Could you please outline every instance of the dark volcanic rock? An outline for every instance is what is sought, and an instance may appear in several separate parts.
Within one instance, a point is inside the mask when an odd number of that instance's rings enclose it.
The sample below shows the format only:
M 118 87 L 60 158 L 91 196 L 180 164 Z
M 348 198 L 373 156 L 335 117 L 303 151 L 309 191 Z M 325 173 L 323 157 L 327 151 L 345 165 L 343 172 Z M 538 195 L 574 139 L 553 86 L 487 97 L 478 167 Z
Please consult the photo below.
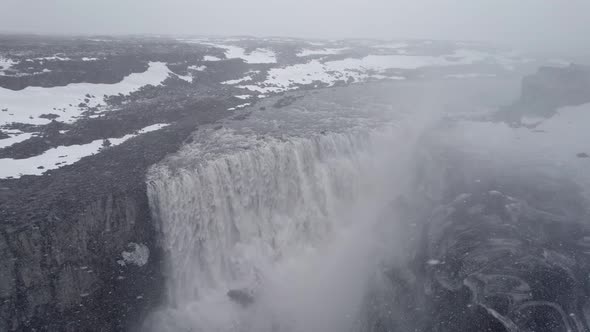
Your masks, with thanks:
M 134 329 L 145 314 L 160 302 L 163 289 L 162 262 L 162 251 L 156 240 L 158 228 L 151 216 L 146 192 L 145 173 L 148 167 L 159 161 L 167 154 L 176 150 L 199 124 L 212 122 L 229 115 L 219 106 L 200 111 L 177 124 L 156 132 L 145 134 L 96 155 L 84 158 L 75 164 L 49 171 L 44 176 L 25 176 L 19 179 L 0 180 L 0 301 L 0 331 L 117 331 Z
M 574 218 L 537 209 L 520 200 L 492 190 L 459 195 L 449 204 L 440 206 L 425 225 L 419 249 L 408 270 L 401 268 L 391 269 L 387 274 L 390 286 L 382 286 L 383 295 L 372 297 L 373 305 L 382 309 L 370 311 L 372 322 L 371 331 L 517 331 L 589 331 L 587 311 L 590 307 L 590 254 L 590 228 L 582 214 Z M 392 310 L 395 320 L 390 319 Z
M 58 114 L 50 113 L 46 113 L 48 114 L 43 114 L 38 117 L 41 118 L 52 120 L 56 119 L 60 117 Z
M 302 98 L 300 97 L 295 96 L 291 95 L 288 95 L 276 101 L 273 105 L 274 108 L 280 108 L 288 106 L 292 104 L 299 98 Z
M 119 82 L 126 76 L 132 73 L 137 73 L 144 72 L 148 67 L 146 61 L 141 61 L 133 56 L 122 56 L 100 61 L 62 61 L 26 62 L 26 66 L 38 66 L 38 71 L 45 69 L 50 71 L 34 75 L 20 76 L 0 76 L 0 87 L 15 90 L 21 90 L 29 86 L 52 87 L 59 86 L 63 86 L 74 83 L 106 83 L 110 84 Z
M 547 117 L 553 115 L 558 108 L 566 106 L 572 106 L 579 105 L 590 102 L 590 67 L 572 64 L 568 67 L 542 67 L 535 73 L 525 77 L 522 81 L 520 98 L 513 104 L 500 110 L 495 117 L 497 120 L 519 123 L 522 116 L 530 116 Z
M 572 64 L 568 67 L 563 68 L 549 67 L 542 67 L 534 74 L 523 78 L 520 102 L 532 108 L 534 107 L 545 108 L 551 108 L 569 105 L 577 105 L 590 102 L 590 67 Z
M 254 301 L 254 297 L 252 293 L 248 290 L 246 289 L 232 289 L 227 292 L 227 296 L 232 300 L 237 303 L 243 306 L 247 306 L 251 305 Z
M 567 219 L 562 216 L 531 208 L 524 202 L 495 191 L 484 193 L 458 196 L 450 205 L 440 208 L 428 225 L 425 237 L 427 248 L 423 256 L 426 278 L 429 282 L 427 294 L 432 300 L 431 309 L 433 330 L 454 331 L 492 331 L 501 326 L 507 331 L 584 331 L 588 328 L 584 312 L 589 306 L 590 285 L 587 276 L 590 272 L 590 257 L 586 252 L 589 245 L 590 233 L 588 226 L 575 219 Z
M 74 218 L 62 219 L 58 213 L 49 211 L 44 222 L 21 227 L 15 226 L 4 229 L 3 235 L 0 239 L 2 273 L 0 279 L 1 312 L 0 329 L 4 331 L 22 330 L 77 331 L 101 331 L 125 329 L 130 320 L 137 319 L 143 302 L 153 305 L 159 298 L 158 290 L 154 287 L 161 278 L 159 270 L 161 257 L 155 243 L 155 233 L 142 189 L 120 194 L 111 194 L 98 199 Z M 117 261 L 125 261 L 123 255 L 128 243 L 143 243 L 151 249 L 148 261 L 123 265 Z

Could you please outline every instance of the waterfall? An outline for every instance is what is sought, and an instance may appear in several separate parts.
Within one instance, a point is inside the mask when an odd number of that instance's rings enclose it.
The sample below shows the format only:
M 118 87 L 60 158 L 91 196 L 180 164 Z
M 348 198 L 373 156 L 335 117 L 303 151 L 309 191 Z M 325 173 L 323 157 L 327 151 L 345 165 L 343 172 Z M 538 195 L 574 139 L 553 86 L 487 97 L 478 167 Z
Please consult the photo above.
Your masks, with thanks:
M 373 240 L 375 223 L 382 208 L 394 199 L 401 181 L 394 175 L 412 146 L 410 132 L 390 123 L 377 126 L 363 126 L 306 135 L 266 135 L 226 128 L 201 131 L 195 139 L 178 153 L 150 170 L 148 177 L 148 193 L 153 214 L 160 224 L 162 243 L 167 255 L 168 303 L 150 321 L 151 328 L 161 331 L 306 331 L 331 329 L 352 324 L 355 308 L 361 301 L 363 284 L 377 240 Z M 232 301 L 226 294 L 231 289 L 244 290 L 254 298 L 254 305 L 246 307 Z M 316 314 L 318 303 L 327 314 Z

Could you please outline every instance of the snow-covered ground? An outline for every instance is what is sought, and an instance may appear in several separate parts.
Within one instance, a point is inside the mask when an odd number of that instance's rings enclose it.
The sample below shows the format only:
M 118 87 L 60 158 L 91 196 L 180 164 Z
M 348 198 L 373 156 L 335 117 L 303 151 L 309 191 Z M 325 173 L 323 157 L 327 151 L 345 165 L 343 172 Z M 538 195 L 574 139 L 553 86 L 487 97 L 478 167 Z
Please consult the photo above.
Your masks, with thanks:
M 37 75 L 39 74 L 51 72 L 52 71 L 46 68 L 39 72 L 28 73 L 13 71 L 7 71 L 2 73 L 2 76 L 15 77 L 20 77 Z
M 228 106 L 231 111 L 249 106 L 254 99 L 285 91 L 298 89 L 302 86 L 332 86 L 339 82 L 363 82 L 375 80 L 403 80 L 410 76 L 409 71 L 432 67 L 446 67 L 441 77 L 461 79 L 496 76 L 496 71 L 465 66 L 482 64 L 500 71 L 511 71 L 519 65 L 531 61 L 512 52 L 483 51 L 484 47 L 468 44 L 439 44 L 429 41 L 389 41 L 359 40 L 345 41 L 333 40 L 308 42 L 286 38 L 257 39 L 244 37 L 225 38 L 178 39 L 183 43 L 204 45 L 204 49 L 217 48 L 216 52 L 199 53 L 186 61 L 187 75 L 174 74 L 164 62 L 150 62 L 146 72 L 131 74 L 116 84 L 101 84 L 79 83 L 47 88 L 30 86 L 18 91 L 0 88 L 0 126 L 11 137 L 0 140 L 0 149 L 25 140 L 37 134 L 6 130 L 6 125 L 13 123 L 40 125 L 49 123 L 52 114 L 58 115 L 57 121 L 74 124 L 88 108 L 98 107 L 94 114 L 86 115 L 92 119 L 109 110 L 105 105 L 105 96 L 127 95 L 147 85 L 159 85 L 170 76 L 192 83 L 202 78 L 204 82 L 211 79 L 218 85 L 217 74 L 224 73 L 222 85 L 238 88 L 230 90 L 235 98 L 241 100 L 238 106 Z M 42 174 L 45 170 L 72 163 L 87 155 L 82 151 L 98 152 L 103 140 L 98 140 L 82 146 L 61 147 L 47 151 L 41 155 L 23 160 L 1 159 L 2 177 L 24 174 Z M 103 55 L 84 53 L 66 54 L 53 51 L 28 61 L 68 61 L 72 60 L 88 62 L 105 59 Z M 0 56 L 0 76 L 6 69 L 11 76 L 17 76 L 21 74 L 10 70 L 17 62 L 13 59 Z M 228 59 L 242 59 L 245 69 L 231 75 L 232 66 L 237 64 L 223 61 Z M 114 146 L 118 144 L 133 133 L 124 137 L 111 139 Z M 222 61 L 218 64 L 205 62 Z
M 190 83 L 193 81 L 193 77 L 192 73 L 188 73 L 187 75 L 181 75 L 173 73 L 173 75 L 180 79 Z
M 449 74 L 445 76 L 448 78 L 453 78 L 460 79 L 471 78 L 490 77 L 495 77 L 498 75 L 487 73 L 460 73 L 458 74 Z
M 10 59 L 6 58 L 0 56 L 0 74 L 4 74 L 4 72 L 12 67 L 16 62 Z
M 321 42 L 308 42 L 295 55 L 299 60 L 283 66 L 273 66 L 267 72 L 267 77 L 265 81 L 254 83 L 249 83 L 251 76 L 221 82 L 230 85 L 264 94 L 281 92 L 296 89 L 301 85 L 311 85 L 315 82 L 330 86 L 339 81 L 348 81 L 361 82 L 370 80 L 405 79 L 403 71 L 432 67 L 456 67 L 458 72 L 449 72 L 447 78 L 464 79 L 478 77 L 492 77 L 491 73 L 465 73 L 461 66 L 472 65 L 491 65 L 501 71 L 513 71 L 520 65 L 534 61 L 512 51 L 494 50 L 490 47 L 486 48 L 479 44 L 439 42 L 433 41 L 391 41 L 387 42 L 370 40 L 334 40 Z M 247 64 L 277 64 L 277 56 L 270 46 L 263 48 L 259 46 L 248 50 L 234 43 L 244 45 L 248 38 L 200 38 L 196 39 L 179 39 L 183 42 L 199 44 L 224 49 L 226 59 L 240 58 Z M 205 61 L 216 61 L 221 59 L 211 55 L 205 55 Z M 341 59 L 346 50 L 358 56 Z M 319 59 L 310 60 L 308 56 L 323 56 Z
M 9 138 L 1 139 L 0 140 L 0 149 L 10 146 L 17 143 L 22 142 L 32 137 L 34 135 L 30 133 L 14 133 L 16 134 L 10 136 Z
M 315 55 L 330 55 L 339 54 L 348 49 L 349 48 L 323 48 L 321 49 L 304 49 L 297 53 L 298 58 L 299 57 L 305 57 Z
M 235 45 L 214 43 L 202 38 L 197 39 L 179 39 L 179 41 L 198 44 L 206 45 L 224 49 L 226 59 L 242 59 L 245 63 L 252 64 L 267 64 L 276 63 L 277 61 L 275 52 L 269 49 L 263 48 L 257 48 L 249 52 L 248 52 L 243 48 Z M 215 56 L 207 55 L 204 58 L 205 61 L 218 61 L 222 59 Z M 240 41 L 240 39 L 225 38 L 224 42 Z
M 251 103 L 244 103 L 228 109 L 230 111 L 231 111 L 243 108 L 251 105 Z
M 33 60 L 46 61 L 71 61 L 72 59 L 73 58 L 63 56 L 55 55 L 54 56 L 48 57 L 42 57 L 36 58 Z
M 403 49 L 411 46 L 410 45 L 410 44 L 406 42 L 393 42 L 391 43 L 385 43 L 372 46 L 375 48 L 390 49 Z
M 244 82 L 251 81 L 252 79 L 252 77 L 250 76 L 246 76 L 238 79 L 232 80 L 230 80 L 222 82 L 222 84 L 231 85 L 238 84 Z
M 217 46 L 225 49 L 226 58 L 231 59 L 238 58 L 243 59 L 245 63 L 252 64 L 262 64 L 277 63 L 276 54 L 272 50 L 260 48 L 254 50 L 254 51 L 247 53 L 245 49 L 240 47 L 229 45 L 219 45 Z
M 515 64 L 526 60 L 524 60 L 472 50 L 460 49 L 451 54 L 438 56 L 393 54 L 387 55 L 369 55 L 362 58 L 349 58 L 338 60 L 322 62 L 318 60 L 313 60 L 306 63 L 271 69 L 268 73 L 266 81 L 255 85 L 240 85 L 241 88 L 262 93 L 272 93 L 295 89 L 299 85 L 311 84 L 315 82 L 332 85 L 338 81 L 352 79 L 356 82 L 365 81 L 369 79 L 382 79 L 386 78 L 403 79 L 401 75 L 384 75 L 384 72 L 397 69 L 402 70 L 417 69 L 426 67 L 467 65 L 476 64 L 496 64 L 502 66 L 508 71 Z
M 66 146 L 61 146 L 47 150 L 43 154 L 29 158 L 23 159 L 14 159 L 8 158 L 0 159 L 0 178 L 7 178 L 9 177 L 18 178 L 24 175 L 40 175 L 49 170 L 72 164 L 85 157 L 98 153 L 103 146 L 103 140 L 99 139 L 87 144 Z M 144 128 L 133 134 L 129 134 L 119 138 L 108 138 L 112 146 L 116 146 L 138 135 L 161 129 L 169 124 L 155 124 Z M 26 134 L 21 134 L 19 137 Z
M 187 69 L 191 70 L 200 71 L 204 71 L 208 68 L 206 66 L 202 65 L 200 66 L 192 65 L 187 68 Z
M 22 90 L 15 91 L 10 89 L 0 88 L 0 109 L 7 110 L 0 112 L 0 127 L 13 122 L 33 124 L 44 124 L 49 123 L 50 119 L 40 118 L 39 116 L 50 113 L 59 115 L 58 121 L 69 123 L 74 122 L 81 113 L 79 103 L 85 103 L 89 108 L 105 104 L 103 96 L 108 96 L 121 94 L 126 95 L 146 85 L 160 85 L 171 73 L 165 63 L 159 62 L 151 62 L 148 69 L 144 72 L 131 74 L 118 83 L 110 84 L 77 83 L 64 86 L 46 88 L 42 87 L 28 87 Z
M 203 59 L 205 61 L 218 61 L 222 60 L 221 58 L 214 56 L 209 55 L 205 55 Z

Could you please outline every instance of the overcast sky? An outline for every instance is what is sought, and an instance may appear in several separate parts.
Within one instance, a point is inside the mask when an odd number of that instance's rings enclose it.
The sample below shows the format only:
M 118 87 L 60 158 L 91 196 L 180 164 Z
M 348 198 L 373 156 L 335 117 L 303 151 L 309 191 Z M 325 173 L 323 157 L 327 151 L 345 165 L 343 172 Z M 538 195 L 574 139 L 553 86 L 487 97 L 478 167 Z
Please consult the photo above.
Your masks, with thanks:
M 590 0 L 0 0 L 2 15 L 0 22 L 0 31 L 57 34 L 130 34 L 142 33 L 163 34 L 196 34 L 278 36 L 329 38 L 369 37 L 386 39 L 399 38 L 420 38 L 493 41 L 519 45 L 524 48 L 562 50 L 589 50 L 588 36 L 590 29 Z

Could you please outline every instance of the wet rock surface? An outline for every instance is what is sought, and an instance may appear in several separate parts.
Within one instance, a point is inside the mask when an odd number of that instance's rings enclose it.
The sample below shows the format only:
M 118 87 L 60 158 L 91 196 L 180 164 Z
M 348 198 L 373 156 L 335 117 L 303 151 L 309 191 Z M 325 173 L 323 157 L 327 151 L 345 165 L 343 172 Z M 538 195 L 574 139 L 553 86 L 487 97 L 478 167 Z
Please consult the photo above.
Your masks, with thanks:
M 447 204 L 438 205 L 431 216 L 424 219 L 418 232 L 417 248 L 410 252 L 411 261 L 385 270 L 367 297 L 363 330 L 368 331 L 588 331 L 590 284 L 587 277 L 590 272 L 590 257 L 587 250 L 590 233 L 587 214 L 565 215 L 554 209 L 550 211 L 533 207 L 525 201 L 496 190 L 475 190 L 458 195 Z M 534 187 L 527 187 L 531 194 L 547 195 Z M 573 189 L 568 185 L 561 188 Z
M 434 314 L 429 329 L 447 331 L 459 330 L 468 331 L 586 331 L 588 327 L 584 311 L 588 307 L 589 286 L 587 276 L 590 271 L 590 258 L 586 252 L 589 229 L 582 215 L 577 220 L 532 208 L 525 202 L 506 195 L 498 191 L 489 192 L 460 195 L 450 204 L 440 208 L 428 225 L 424 235 L 428 245 L 424 255 L 425 267 L 425 286 L 427 297 L 432 299 L 428 311 Z
M 250 305 L 255 302 L 254 296 L 250 290 L 246 289 L 232 289 L 227 292 L 227 296 L 233 301 L 245 307 Z
M 482 156 L 483 151 L 473 152 L 458 151 L 447 147 L 442 149 L 426 149 L 417 170 L 416 193 L 395 211 L 406 211 L 398 218 L 403 219 L 401 232 L 413 239 L 405 250 L 409 257 L 407 261 L 390 263 L 376 278 L 367 299 L 364 326 L 369 331 L 588 331 L 590 288 L 590 256 L 587 249 L 590 232 L 588 200 L 583 184 L 560 166 L 542 164 L 524 153 L 521 160 L 511 162 L 499 156 Z M 399 243 L 391 244 L 399 251 Z

